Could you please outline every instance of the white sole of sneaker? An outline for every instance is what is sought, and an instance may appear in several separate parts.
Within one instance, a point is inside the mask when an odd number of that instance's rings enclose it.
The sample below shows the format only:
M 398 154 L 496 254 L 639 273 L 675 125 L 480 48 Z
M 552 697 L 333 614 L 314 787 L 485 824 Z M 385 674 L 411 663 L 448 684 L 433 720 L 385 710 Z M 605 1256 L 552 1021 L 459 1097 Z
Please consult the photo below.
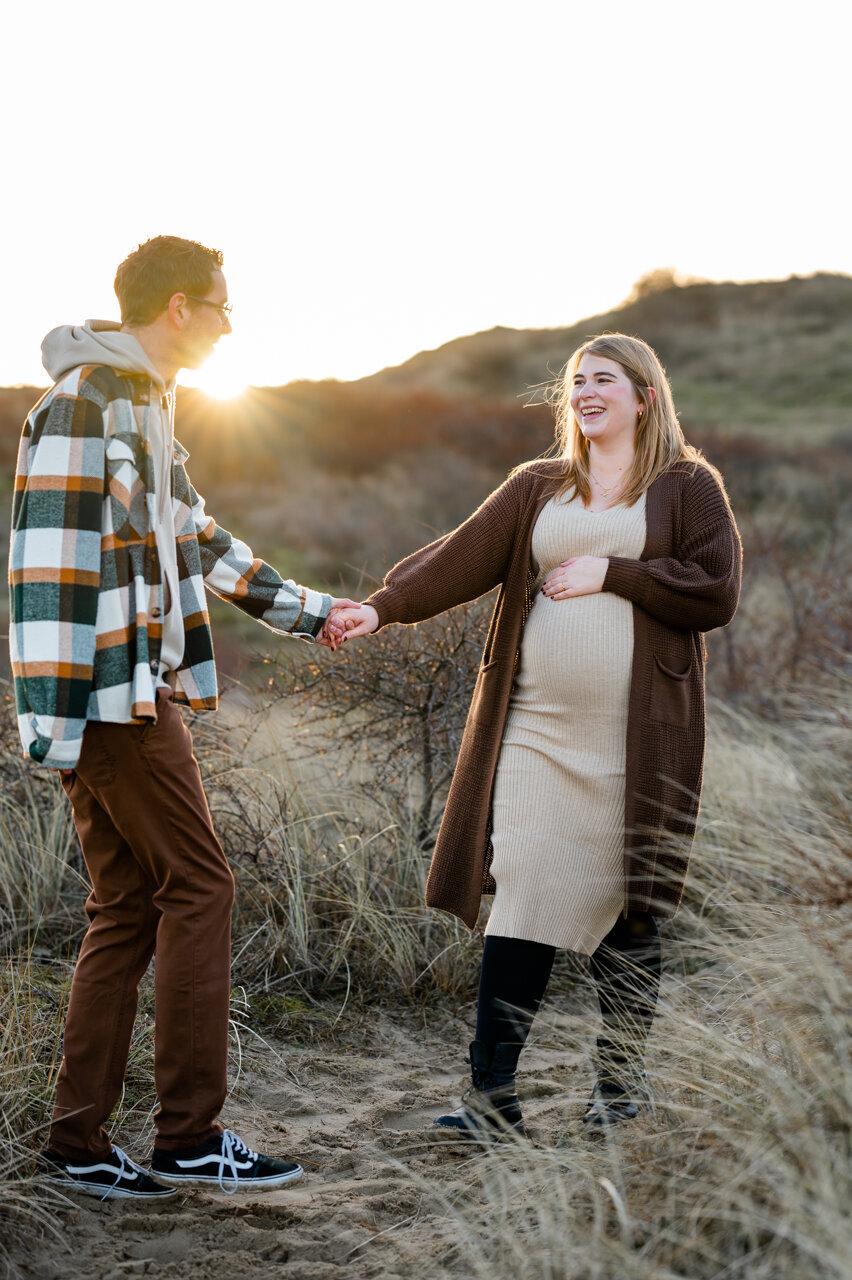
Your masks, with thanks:
M 84 1182 L 79 1180 L 64 1178 L 47 1174 L 45 1178 L 54 1185 L 89 1196 L 96 1197 L 100 1199 L 127 1199 L 161 1201 L 171 1199 L 177 1192 L 177 1188 L 162 1185 L 158 1191 L 141 1192 L 117 1187 L 106 1187 L 102 1184 Z
M 156 1181 L 173 1189 L 200 1187 L 238 1193 L 269 1190 L 299 1181 L 303 1175 L 303 1168 L 299 1167 L 289 1173 L 270 1176 L 266 1178 L 240 1179 L 229 1178 L 226 1174 L 223 1178 L 191 1175 L 169 1174 L 151 1171 L 150 1176 Z

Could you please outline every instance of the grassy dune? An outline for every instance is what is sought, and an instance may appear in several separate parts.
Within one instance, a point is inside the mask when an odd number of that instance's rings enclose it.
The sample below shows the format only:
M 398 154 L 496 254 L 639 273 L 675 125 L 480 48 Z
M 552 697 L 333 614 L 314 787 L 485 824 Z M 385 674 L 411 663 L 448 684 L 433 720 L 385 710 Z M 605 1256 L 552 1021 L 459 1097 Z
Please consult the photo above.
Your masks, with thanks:
M 361 593 L 401 556 L 462 521 L 517 463 L 546 451 L 553 439 L 553 416 L 540 393 L 584 336 L 612 327 L 634 332 L 654 344 L 668 370 L 686 435 L 723 471 L 746 536 L 748 581 L 768 590 L 780 625 L 802 609 L 808 582 L 780 582 L 779 568 L 804 565 L 813 546 L 819 585 L 835 582 L 839 564 L 848 553 L 848 511 L 852 472 L 852 278 L 829 275 L 751 284 L 675 284 L 664 273 L 640 283 L 623 307 L 562 329 L 521 331 L 501 329 L 462 338 L 360 382 L 293 383 L 285 387 L 253 389 L 233 404 L 216 404 L 197 392 L 180 391 L 176 432 L 191 452 L 190 474 L 216 520 L 249 541 L 255 551 L 298 580 Z M 228 674 L 241 673 L 247 650 L 271 649 L 272 640 L 230 608 L 213 604 L 220 666 Z M 0 469 L 11 483 L 21 421 L 38 394 L 35 388 L 0 389 Z M 9 487 L 0 506 L 0 537 L 6 538 Z

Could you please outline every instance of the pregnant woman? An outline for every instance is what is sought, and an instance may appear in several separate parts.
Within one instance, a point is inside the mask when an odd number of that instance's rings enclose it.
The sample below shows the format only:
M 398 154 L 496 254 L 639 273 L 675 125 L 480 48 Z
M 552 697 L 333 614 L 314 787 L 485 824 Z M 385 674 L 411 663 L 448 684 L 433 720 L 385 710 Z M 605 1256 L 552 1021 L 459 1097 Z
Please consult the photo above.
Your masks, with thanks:
M 609 333 L 583 344 L 568 362 L 557 397 L 558 457 L 523 464 L 462 526 L 399 563 L 365 605 L 339 613 L 350 640 L 390 623 L 414 623 L 500 587 L 428 882 L 427 902 L 476 925 L 482 893 L 495 895 L 485 933 L 475 1038 L 470 1048 L 473 1087 L 460 1108 L 434 1122 L 469 1136 L 490 1136 L 508 1128 L 524 1133 L 514 1079 L 522 1047 L 547 985 L 557 947 L 589 955 L 602 1016 L 595 1083 L 584 1120 L 595 1127 L 635 1116 L 643 1098 L 643 1051 L 655 1008 L 660 972 L 659 918 L 672 917 L 680 900 L 698 808 L 704 748 L 704 632 L 729 622 L 737 606 L 741 570 L 741 545 L 720 477 L 684 439 L 664 371 L 654 351 L 638 338 Z

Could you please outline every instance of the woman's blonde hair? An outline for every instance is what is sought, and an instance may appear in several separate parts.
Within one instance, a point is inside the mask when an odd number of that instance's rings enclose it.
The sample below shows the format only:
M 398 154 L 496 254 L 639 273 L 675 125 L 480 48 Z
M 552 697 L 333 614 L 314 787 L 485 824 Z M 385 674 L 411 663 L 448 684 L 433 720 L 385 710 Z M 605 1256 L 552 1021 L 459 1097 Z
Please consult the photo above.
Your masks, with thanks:
M 634 386 L 643 411 L 637 423 L 635 460 L 616 501 L 632 506 L 657 477 L 680 461 L 706 465 L 699 451 L 686 442 L 675 409 L 672 393 L 663 367 L 655 351 L 641 339 L 620 333 L 606 333 L 588 340 L 572 354 L 555 390 L 556 428 L 558 457 L 566 464 L 558 493 L 575 492 L 587 504 L 592 496 L 588 443 L 571 406 L 573 380 L 583 355 L 589 354 L 609 359 L 618 363 Z M 649 397 L 648 388 L 652 388 L 656 395 Z

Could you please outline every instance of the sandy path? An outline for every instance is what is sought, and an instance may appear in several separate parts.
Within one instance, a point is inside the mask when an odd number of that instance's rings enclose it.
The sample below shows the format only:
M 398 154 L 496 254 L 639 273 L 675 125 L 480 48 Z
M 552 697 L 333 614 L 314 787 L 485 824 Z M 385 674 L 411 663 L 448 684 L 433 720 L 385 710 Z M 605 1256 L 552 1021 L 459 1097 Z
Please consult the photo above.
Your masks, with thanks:
M 226 1105 L 225 1120 L 248 1141 L 274 1154 L 292 1155 L 304 1165 L 306 1177 L 292 1188 L 235 1197 L 193 1191 L 153 1208 L 118 1200 L 104 1203 L 81 1197 L 58 1214 L 62 1246 L 45 1233 L 12 1257 L 24 1280 L 115 1280 L 146 1275 L 198 1280 L 245 1276 L 255 1280 L 340 1280 L 354 1276 L 386 1279 L 421 1274 L 423 1269 L 400 1242 L 413 1218 L 418 1220 L 418 1249 L 429 1251 L 429 1233 L 422 1228 L 433 1209 L 418 1180 L 450 1193 L 473 1154 L 465 1143 L 437 1144 L 427 1130 L 434 1114 L 456 1103 L 463 1085 L 470 1009 L 461 1016 L 409 1009 L 365 1015 L 363 1027 L 351 1018 L 343 1035 L 309 1048 L 294 1048 L 282 1043 L 251 1047 L 244 1056 L 243 1073 Z M 579 1128 L 579 1118 L 588 1089 L 589 1071 L 582 1054 L 565 1051 L 572 1038 L 554 1014 L 527 1050 L 523 1086 L 526 1113 L 534 1137 L 548 1144 Z M 119 1139 L 138 1157 L 142 1148 L 124 1133 Z M 439 1262 L 439 1274 L 461 1274 Z

